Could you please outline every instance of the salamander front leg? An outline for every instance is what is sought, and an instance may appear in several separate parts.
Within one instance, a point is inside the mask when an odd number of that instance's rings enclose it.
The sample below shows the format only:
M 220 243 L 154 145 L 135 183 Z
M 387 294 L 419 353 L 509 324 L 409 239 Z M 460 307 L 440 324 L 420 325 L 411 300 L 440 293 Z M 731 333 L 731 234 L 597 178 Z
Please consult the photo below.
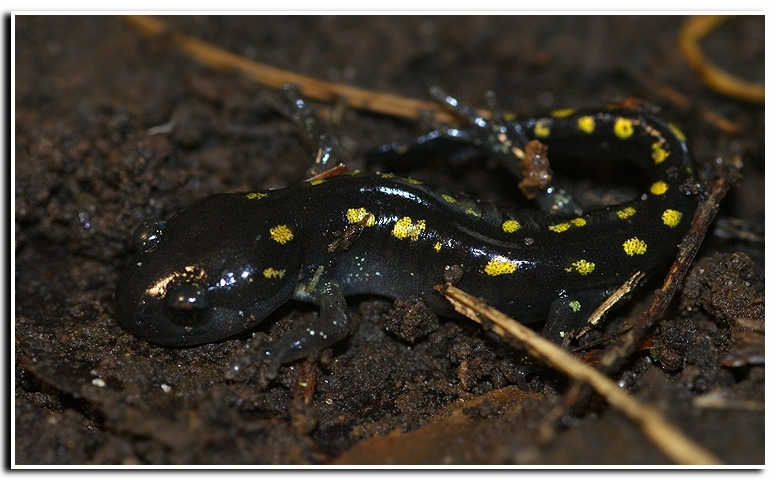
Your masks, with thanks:
M 263 346 L 255 353 L 234 358 L 230 365 L 229 377 L 236 375 L 242 368 L 256 361 L 262 361 L 266 366 L 265 376 L 269 379 L 274 379 L 281 365 L 296 360 L 306 357 L 314 358 L 319 352 L 347 336 L 350 332 L 352 326 L 347 309 L 347 304 L 340 286 L 334 283 L 328 282 L 323 285 L 317 294 L 319 298 L 319 317 L 312 323 L 295 328 L 285 333 L 281 338 Z
M 340 140 L 333 130 L 331 124 L 319 117 L 315 109 L 309 106 L 303 99 L 297 85 L 287 84 L 283 86 L 286 102 L 280 109 L 295 125 L 310 149 L 314 154 L 313 164 L 309 172 L 310 176 L 315 176 L 339 166 L 345 159 L 346 153 Z

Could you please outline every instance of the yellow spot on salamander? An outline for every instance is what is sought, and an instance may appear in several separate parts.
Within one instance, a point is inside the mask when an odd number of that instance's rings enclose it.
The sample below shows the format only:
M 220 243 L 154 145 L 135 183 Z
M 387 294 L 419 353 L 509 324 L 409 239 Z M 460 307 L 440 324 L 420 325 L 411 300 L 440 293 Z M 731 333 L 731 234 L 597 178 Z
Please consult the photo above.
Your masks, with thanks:
M 616 212 L 617 217 L 624 220 L 629 218 L 636 214 L 636 210 L 634 207 L 628 206 Z
M 667 191 L 669 187 L 667 183 L 663 181 L 657 181 L 650 186 L 650 192 L 655 195 L 662 195 L 667 192 Z
M 535 124 L 534 129 L 534 133 L 535 137 L 540 138 L 545 138 L 549 136 L 550 132 L 550 123 L 549 119 L 541 119 Z
M 267 197 L 267 194 L 265 193 L 249 193 L 245 196 L 250 200 L 259 199 Z
M 507 233 L 513 233 L 520 229 L 521 227 L 520 223 L 515 220 L 507 220 L 503 222 L 502 227 L 503 231 Z
M 639 255 L 646 253 L 647 249 L 647 244 L 643 241 L 636 237 L 626 240 L 623 244 L 623 248 L 626 254 L 630 256 Z
M 652 146 L 652 157 L 655 164 L 659 164 L 665 161 L 670 154 L 670 152 L 663 147 L 663 143 L 659 141 L 660 142 L 655 142 Z
M 502 117 L 505 122 L 509 122 L 513 121 L 517 118 L 517 114 L 513 113 L 504 113 Z
M 515 272 L 517 268 L 516 263 L 503 256 L 496 256 L 489 261 L 483 270 L 487 275 L 492 276 L 511 274 Z
M 347 221 L 352 224 L 361 223 L 368 227 L 374 226 L 376 224 L 376 220 L 374 215 L 366 210 L 366 209 L 362 207 L 360 208 L 351 208 L 347 210 L 346 215 Z
M 416 179 L 407 177 L 408 178 L 405 178 L 406 181 L 411 184 L 418 185 L 423 184 L 423 182 Z
M 438 252 L 440 251 L 442 247 L 442 243 L 437 241 L 433 246 L 434 249 Z
M 616 136 L 620 139 L 627 139 L 633 135 L 633 126 L 631 120 L 622 117 L 618 117 L 615 122 L 614 127 L 614 132 Z
M 417 240 L 422 231 L 426 229 L 426 224 L 425 220 L 420 220 L 414 223 L 410 217 L 403 217 L 397 221 L 392 230 L 392 235 L 399 239 L 409 238 L 413 241 Z
M 553 225 L 548 227 L 552 231 L 557 233 L 561 233 L 568 230 L 571 226 L 578 227 L 584 227 L 587 223 L 586 219 L 582 218 L 583 217 L 579 217 L 568 221 Z
M 568 304 L 570 308 L 573 312 L 577 312 L 581 309 L 581 305 L 579 301 L 576 300 L 569 302 L 569 304 Z
M 390 173 L 383 173 L 382 172 L 381 177 L 387 179 L 394 178 L 394 174 Z
M 318 185 L 324 183 L 324 179 L 320 178 L 316 179 L 315 179 L 309 182 L 312 186 Z
M 481 217 L 481 213 L 476 210 L 473 208 L 469 207 L 469 208 L 465 210 L 466 213 L 473 216 L 477 217 Z
M 451 203 L 456 203 L 457 201 L 458 200 L 454 197 L 450 195 L 446 194 L 442 194 L 441 196 L 446 202 Z
M 551 112 L 551 116 L 557 118 L 565 118 L 570 116 L 577 111 L 573 108 L 564 108 L 562 109 L 558 109 Z
M 588 261 L 584 259 L 581 259 L 574 262 L 568 267 L 564 268 L 566 272 L 576 272 L 582 275 L 586 275 L 593 272 L 595 269 L 595 263 Z
M 668 124 L 667 124 L 669 128 L 679 140 L 683 141 L 687 141 L 687 139 L 685 135 L 676 125 L 670 123 Z
M 294 238 L 292 231 L 287 225 L 279 225 L 270 229 L 270 234 L 272 239 L 277 242 L 282 244 L 286 243 Z
M 263 276 L 268 279 L 275 278 L 280 279 L 284 277 L 286 270 L 283 269 L 279 270 L 275 269 L 271 267 L 267 267 L 263 272 Z
M 585 133 L 588 134 L 592 133 L 595 129 L 595 119 L 591 116 L 583 116 L 578 119 L 578 128 Z
M 663 224 L 669 227 L 676 227 L 680 222 L 683 216 L 682 212 L 670 209 L 668 209 L 663 212 L 662 217 Z

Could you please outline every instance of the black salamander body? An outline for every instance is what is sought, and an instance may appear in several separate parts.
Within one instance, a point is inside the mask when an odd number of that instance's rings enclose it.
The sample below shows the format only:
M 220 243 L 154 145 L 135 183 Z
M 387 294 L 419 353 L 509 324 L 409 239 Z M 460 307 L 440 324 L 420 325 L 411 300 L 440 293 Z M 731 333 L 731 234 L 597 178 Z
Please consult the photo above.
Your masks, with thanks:
M 350 174 L 306 182 L 283 189 L 261 192 L 221 194 L 208 197 L 174 215 L 169 221 L 147 220 L 135 234 L 136 253 L 117 287 L 117 308 L 120 324 L 150 342 L 170 346 L 185 346 L 220 340 L 254 327 L 289 299 L 320 303 L 319 319 L 304 330 L 290 332 L 263 353 L 275 369 L 281 363 L 308 355 L 346 336 L 350 326 L 343 297 L 356 294 L 374 294 L 391 297 L 418 296 L 440 313 L 450 311 L 433 286 L 442 283 L 446 267 L 456 265 L 463 269 L 457 287 L 483 299 L 518 320 L 528 322 L 545 317 L 551 309 L 585 318 L 610 289 L 620 285 L 636 272 L 646 272 L 667 264 L 690 223 L 697 202 L 685 184 L 695 180 L 687 146 L 681 132 L 652 116 L 633 111 L 609 110 L 602 113 L 566 111 L 545 118 L 512 121 L 517 134 L 546 143 L 553 166 L 569 157 L 623 159 L 646 171 L 649 183 L 639 197 L 630 202 L 573 215 L 553 215 L 539 211 L 499 209 L 490 203 L 444 195 L 412 180 L 385 174 Z

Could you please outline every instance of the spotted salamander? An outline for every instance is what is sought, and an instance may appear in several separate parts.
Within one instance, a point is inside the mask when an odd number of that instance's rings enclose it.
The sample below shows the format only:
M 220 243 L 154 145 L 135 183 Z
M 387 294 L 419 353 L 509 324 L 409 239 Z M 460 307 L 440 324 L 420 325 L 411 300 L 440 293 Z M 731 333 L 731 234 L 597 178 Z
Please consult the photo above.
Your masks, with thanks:
M 135 252 L 117 287 L 116 302 L 119 323 L 143 339 L 165 346 L 186 346 L 216 341 L 253 328 L 290 299 L 319 304 L 320 315 L 308 325 L 290 331 L 262 349 L 259 357 L 267 362 L 270 378 L 281 364 L 312 354 L 342 339 L 351 331 L 345 296 L 369 293 L 393 298 L 416 296 L 439 313 L 453 313 L 433 285 L 442 284 L 446 268 L 457 267 L 457 286 L 519 320 L 529 322 L 548 316 L 546 334 L 554 338 L 566 315 L 580 323 L 610 291 L 637 272 L 646 272 L 664 264 L 673 254 L 690 223 L 697 201 L 688 188 L 696 181 L 686 140 L 678 129 L 643 111 L 610 109 L 602 111 L 559 111 L 547 117 L 506 121 L 516 145 L 536 139 L 547 145 L 553 165 L 569 158 L 623 158 L 646 171 L 649 182 L 635 200 L 580 213 L 556 214 L 533 210 L 500 209 L 491 203 L 443 194 L 416 181 L 388 174 L 354 173 L 313 180 L 277 190 L 218 194 L 203 199 L 165 221 L 150 218 L 137 229 L 134 240 Z

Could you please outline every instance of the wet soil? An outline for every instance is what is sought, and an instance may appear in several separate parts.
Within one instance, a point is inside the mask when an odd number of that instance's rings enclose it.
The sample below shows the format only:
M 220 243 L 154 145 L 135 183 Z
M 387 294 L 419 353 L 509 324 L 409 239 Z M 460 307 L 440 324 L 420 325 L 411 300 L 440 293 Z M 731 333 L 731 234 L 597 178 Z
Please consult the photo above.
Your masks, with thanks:
M 16 17 L 15 164 L 15 461 L 20 464 L 657 464 L 670 462 L 631 422 L 596 398 L 562 415 L 553 414 L 571 382 L 541 365 L 526 365 L 525 354 L 463 319 L 416 317 L 415 306 L 375 297 L 352 299 L 350 309 L 360 326 L 354 334 L 325 352 L 320 362 L 288 364 L 268 386 L 250 374 L 229 381 L 225 375 L 230 358 L 241 352 L 250 334 L 195 348 L 172 349 L 151 345 L 122 330 L 115 320 L 114 287 L 130 254 L 133 229 L 149 215 L 165 217 L 211 193 L 286 186 L 304 179 L 310 156 L 291 125 L 268 105 L 279 94 L 233 72 L 217 71 L 188 58 L 163 39 L 148 39 L 118 17 Z M 471 105 L 483 105 L 483 92 L 494 90 L 504 108 L 522 115 L 634 97 L 650 102 L 687 134 L 702 177 L 709 177 L 718 158 L 739 150 L 744 164 L 741 180 L 726 199 L 680 298 L 615 378 L 634 396 L 659 408 L 672 423 L 728 464 L 764 464 L 764 108 L 710 92 L 686 63 L 676 43 L 683 17 L 414 17 L 259 17 L 168 17 L 164 20 L 187 34 L 256 61 L 310 76 L 421 99 L 430 84 L 440 84 Z M 725 69 L 743 78 L 764 81 L 764 18 L 742 17 L 726 23 L 703 42 L 703 49 Z M 510 183 L 495 181 L 506 176 L 482 167 L 457 170 L 425 169 L 411 173 L 436 186 L 507 204 L 518 201 Z M 421 133 L 420 124 L 347 109 L 340 126 L 361 150 Z M 317 314 L 311 306 L 291 303 L 272 315 L 258 330 L 273 336 Z M 610 325 L 640 312 L 660 283 L 656 278 L 611 317 Z M 728 134 L 709 120 L 714 113 L 732 121 L 736 130 Z M 573 181 L 574 192 L 593 192 L 592 185 Z M 597 359 L 602 345 L 579 354 Z M 359 154 L 349 167 L 366 168 Z

